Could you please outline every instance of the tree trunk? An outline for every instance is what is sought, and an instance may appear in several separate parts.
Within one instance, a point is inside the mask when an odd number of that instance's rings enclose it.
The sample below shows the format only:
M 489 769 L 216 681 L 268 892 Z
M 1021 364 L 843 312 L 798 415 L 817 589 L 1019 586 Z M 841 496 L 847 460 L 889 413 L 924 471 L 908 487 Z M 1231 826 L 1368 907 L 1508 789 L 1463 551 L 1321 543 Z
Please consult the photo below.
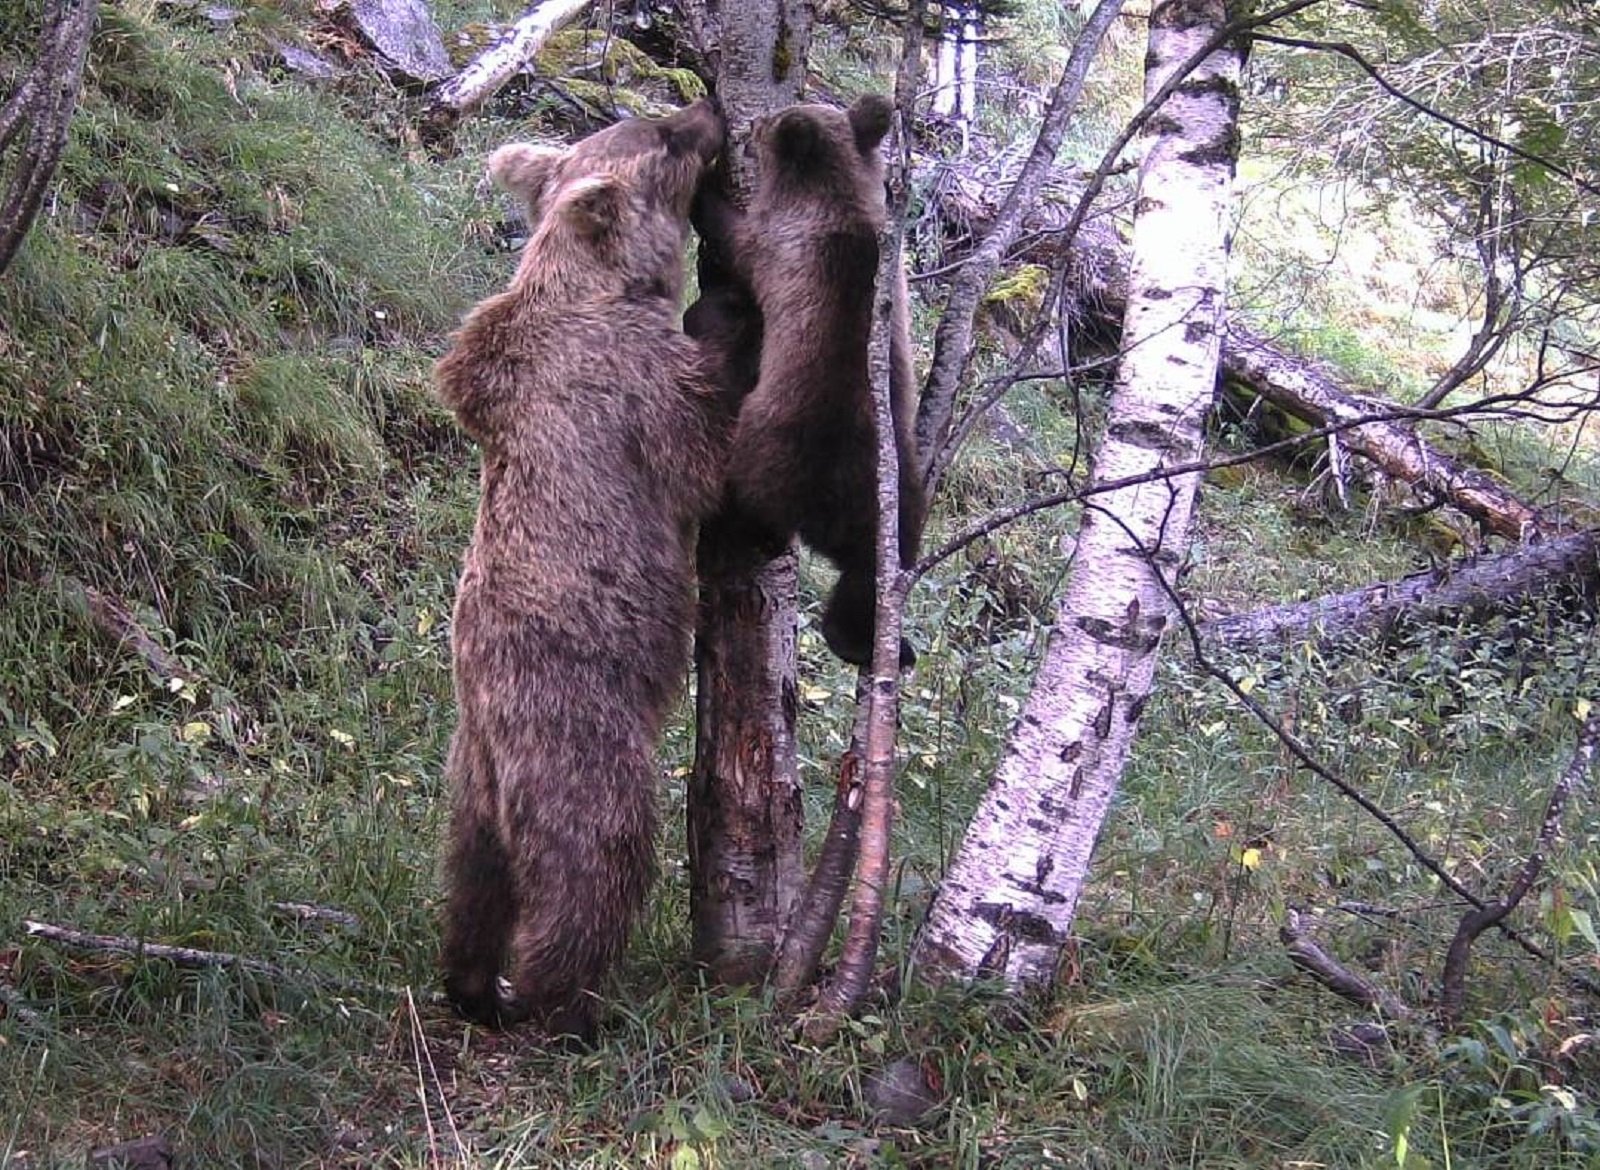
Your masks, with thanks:
M 1010 184 L 982 239 L 953 281 L 935 335 L 929 371 L 918 408 L 917 437 L 920 460 L 931 493 L 932 475 L 941 447 L 950 428 L 956 396 L 972 357 L 974 319 L 981 297 L 1021 231 L 1025 217 L 1037 203 L 1066 131 L 1067 124 L 1081 98 L 1090 66 L 1105 35 L 1119 14 L 1124 0 L 1101 0 L 1079 35 L 1053 94 L 1033 147 L 1015 181 Z
M 751 983 L 766 976 L 788 915 L 803 886 L 803 814 L 795 749 L 797 568 L 793 551 L 769 563 L 719 539 L 713 524 L 700 543 L 701 600 L 696 654 L 697 690 L 696 755 L 688 793 L 688 833 L 694 954 L 720 981 Z M 810 9 L 802 0 L 732 0 L 728 3 L 687 5 L 706 59 L 717 64 L 716 92 L 728 122 L 731 195 L 742 206 L 752 181 L 743 148 L 755 118 L 794 102 L 799 95 L 810 38 Z M 714 278 L 703 257 L 702 281 Z
M 943 883 L 913 957 L 923 974 L 936 979 L 996 976 L 1012 987 L 1050 985 L 1069 933 L 1092 848 L 1114 795 L 1150 685 L 1159 640 L 1168 620 L 1171 601 L 1157 572 L 1171 577 L 1185 553 L 1197 475 L 1191 474 L 1107 493 L 1086 509 L 1064 598 L 1038 677 L 988 790 Z M 1125 343 L 1104 440 L 1095 454 L 1095 481 L 1138 475 L 1195 459 L 1203 446 L 1203 419 L 1213 397 L 1221 337 L 1232 176 L 1237 139 L 1239 51 L 1230 45 L 1217 49 L 1181 84 L 1148 126 L 1134 229 Z M 1224 0 L 1168 0 L 1152 10 L 1146 84 L 1150 95 L 1226 21 Z
M 1385 631 L 1399 621 L 1428 622 L 1462 614 L 1510 608 L 1551 587 L 1573 589 L 1589 595 L 1600 585 L 1600 529 L 1592 529 L 1493 555 L 1485 555 L 1402 578 L 1304 602 L 1273 606 L 1201 624 L 1200 632 L 1206 640 L 1238 650 L 1268 650 L 1292 641 L 1311 640 L 1327 644 Z

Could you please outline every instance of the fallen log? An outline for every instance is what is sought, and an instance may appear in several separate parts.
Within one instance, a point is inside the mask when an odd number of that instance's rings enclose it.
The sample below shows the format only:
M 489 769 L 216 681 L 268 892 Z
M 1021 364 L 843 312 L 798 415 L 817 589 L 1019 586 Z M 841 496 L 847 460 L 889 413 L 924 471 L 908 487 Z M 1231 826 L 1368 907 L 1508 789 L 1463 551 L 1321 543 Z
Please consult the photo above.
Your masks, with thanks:
M 521 72 L 557 30 L 589 6 L 590 0 L 545 0 L 530 8 L 507 29 L 500 39 L 440 86 L 433 95 L 430 112 L 431 120 L 446 122 L 454 121 L 483 103 L 516 75 Z
M 1432 502 L 1448 503 L 1471 518 L 1486 532 L 1519 542 L 1541 534 L 1539 514 L 1486 473 L 1463 465 L 1435 449 L 1404 424 L 1391 421 L 1360 422 L 1399 413 L 1393 404 L 1352 395 L 1340 389 L 1316 364 L 1282 352 L 1242 324 L 1230 323 L 1225 332 L 1222 365 L 1225 376 L 1241 383 L 1268 402 L 1317 428 L 1344 426 L 1338 440 L 1351 451 L 1361 455 Z
M 1386 631 L 1399 621 L 1427 622 L 1511 608 L 1554 586 L 1591 596 L 1600 591 L 1600 529 L 1591 529 L 1498 553 L 1452 562 L 1433 570 L 1310 601 L 1277 605 L 1200 624 L 1204 640 L 1236 650 L 1266 650 L 1301 639 L 1327 644 Z

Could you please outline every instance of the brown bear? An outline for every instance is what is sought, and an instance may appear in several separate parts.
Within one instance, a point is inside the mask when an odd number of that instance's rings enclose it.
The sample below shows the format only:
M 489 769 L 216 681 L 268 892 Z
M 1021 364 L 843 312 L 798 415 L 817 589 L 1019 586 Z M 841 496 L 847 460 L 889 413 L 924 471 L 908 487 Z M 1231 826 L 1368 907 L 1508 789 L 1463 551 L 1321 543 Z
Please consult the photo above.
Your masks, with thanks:
M 465 1017 L 500 1026 L 534 1016 L 553 1034 L 592 1036 L 600 977 L 621 950 L 653 876 L 658 772 L 652 758 L 665 714 L 685 678 L 693 619 L 695 526 L 719 502 L 733 409 L 705 370 L 699 346 L 678 328 L 690 200 L 726 135 L 720 117 L 704 100 L 668 117 L 627 120 L 565 149 L 519 144 L 500 148 L 490 159 L 491 177 L 526 200 L 531 233 L 510 287 L 472 309 L 436 370 L 437 392 L 482 449 L 481 506 L 458 586 L 451 637 L 459 723 L 446 764 L 453 797 L 443 958 L 447 995 Z
M 695 202 L 694 221 L 712 258 L 702 269 L 703 294 L 685 317 L 685 330 L 703 342 L 731 391 L 751 390 L 738 416 L 729 463 L 729 503 L 718 530 L 780 549 L 794 533 L 841 570 L 821 623 L 826 642 L 843 661 L 868 664 L 873 642 L 877 507 L 875 419 L 867 356 L 879 249 L 876 237 L 885 224 L 884 165 L 878 148 L 890 124 L 892 105 L 882 97 L 866 96 L 845 111 L 819 105 L 795 105 L 756 122 L 752 138 L 758 169 L 751 207 L 741 215 L 708 184 Z M 925 514 L 925 496 L 913 437 L 917 388 L 913 378 L 906 289 L 903 271 L 893 291 L 891 390 L 900 480 L 899 539 L 902 565 L 915 561 Z M 902 666 L 915 661 L 908 644 L 902 642 Z

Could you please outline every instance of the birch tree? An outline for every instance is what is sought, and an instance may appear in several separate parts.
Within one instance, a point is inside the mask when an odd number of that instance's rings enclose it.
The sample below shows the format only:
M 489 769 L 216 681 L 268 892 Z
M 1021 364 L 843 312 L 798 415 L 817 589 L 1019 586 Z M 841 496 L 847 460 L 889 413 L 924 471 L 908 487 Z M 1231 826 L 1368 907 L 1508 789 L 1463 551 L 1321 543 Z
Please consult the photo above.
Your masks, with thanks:
M 940 889 L 913 957 L 924 976 L 938 980 L 1001 977 L 1012 987 L 1050 985 L 1069 933 L 1095 841 L 1113 800 L 1151 683 L 1159 645 L 1171 611 L 1167 588 L 1185 554 L 1198 474 L 1192 472 L 1088 497 L 1064 597 L 1033 690 L 1011 734 L 991 784 Z M 1124 345 L 1104 437 L 1095 455 L 1092 484 L 1118 480 L 1196 461 L 1203 446 L 1202 422 L 1214 394 L 1223 321 L 1233 171 L 1237 149 L 1239 48 L 1217 35 L 1227 19 L 1226 0 L 1161 0 L 1151 10 L 1145 93 L 1153 99 L 1166 80 L 1210 44 L 1211 50 L 1146 126 L 1134 226 Z

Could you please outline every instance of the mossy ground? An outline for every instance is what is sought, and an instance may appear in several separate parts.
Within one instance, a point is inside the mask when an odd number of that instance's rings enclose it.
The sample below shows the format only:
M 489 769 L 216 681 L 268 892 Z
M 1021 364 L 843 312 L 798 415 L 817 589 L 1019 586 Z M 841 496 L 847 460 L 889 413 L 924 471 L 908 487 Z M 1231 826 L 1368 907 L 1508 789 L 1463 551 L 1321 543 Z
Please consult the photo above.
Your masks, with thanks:
M 1336 915 L 1330 945 L 1424 1002 L 1455 910 L 1376 827 L 1302 771 L 1176 651 L 1167 663 L 1081 914 L 1083 937 L 1059 998 L 1021 1015 L 983 994 L 924 993 L 874 1007 L 829 1045 L 802 1044 L 758 996 L 707 987 L 688 962 L 682 834 L 662 841 L 664 881 L 616 985 L 600 1049 L 578 1057 L 466 1028 L 433 1002 L 443 749 L 450 730 L 447 612 L 475 501 L 475 454 L 428 395 L 429 368 L 457 315 L 511 270 L 495 231 L 503 210 L 473 197 L 483 145 L 536 128 L 492 114 L 467 127 L 459 156 L 431 157 L 404 133 L 408 99 L 365 76 L 316 92 L 276 69 L 258 24 L 218 31 L 187 10 L 104 9 L 83 106 L 50 204 L 0 293 L 0 981 L 17 993 L 0 1030 L 0 1166 L 77 1166 L 98 1145 L 163 1132 L 187 1166 L 1422 1166 L 1585 1166 L 1600 1154 L 1592 1004 L 1494 938 L 1480 943 L 1468 1029 L 1443 1051 L 1406 1032 L 1368 1062 L 1341 1055 L 1332 1033 L 1357 1014 L 1293 974 L 1274 937 L 1285 904 L 1367 902 L 1395 910 L 1404 926 Z M 1574 697 L 1594 688 L 1589 616 L 1551 608 L 1540 617 L 1416 637 L 1376 653 L 1231 664 L 1327 756 L 1476 883 L 1504 879 L 1571 742 Z M 885 956 L 900 959 L 1024 694 L 1060 581 L 1063 516 L 1040 516 L 1006 530 L 969 561 L 926 582 L 910 619 L 924 659 L 907 687 L 895 894 Z M 1269 468 L 1205 488 L 1191 593 L 1237 606 L 1362 583 L 1417 565 L 1407 532 L 1308 503 L 1302 485 Z M 981 438 L 952 475 L 936 531 L 1036 486 L 1040 466 L 1071 459 L 1097 393 L 1032 385 L 1008 405 L 1037 447 L 1029 456 Z M 822 824 L 853 685 L 814 634 L 821 569 L 807 576 L 801 728 L 812 824 Z M 1563 953 L 1591 960 L 1600 823 L 1581 799 L 1526 928 Z M 25 918 L 265 960 L 283 973 L 185 970 L 147 957 L 73 953 L 24 935 Z M 923 1128 L 880 1127 L 862 1104 L 863 1077 L 898 1054 L 923 1062 L 938 1078 L 942 1106 Z M 82 583 L 122 599 L 183 670 L 175 685 L 96 633 L 74 600 Z M 679 720 L 663 750 L 663 796 L 677 825 L 691 736 Z M 1523 432 L 1502 439 L 1507 474 L 1532 485 L 1551 456 Z M 1564 485 L 1593 503 L 1594 467 L 1564 463 Z M 3 53 L 27 44 L 19 12 L 0 17 Z M 282 903 L 336 907 L 350 922 L 300 917 Z

